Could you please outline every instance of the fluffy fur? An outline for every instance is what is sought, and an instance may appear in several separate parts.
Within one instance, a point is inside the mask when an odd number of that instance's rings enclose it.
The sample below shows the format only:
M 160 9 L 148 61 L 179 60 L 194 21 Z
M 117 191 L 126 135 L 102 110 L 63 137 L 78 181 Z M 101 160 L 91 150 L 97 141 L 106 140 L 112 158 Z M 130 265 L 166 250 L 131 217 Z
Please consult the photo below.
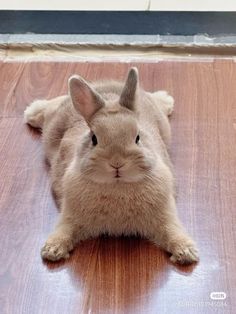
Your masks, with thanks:
M 149 93 L 142 90 L 138 83 L 138 72 L 136 68 L 131 68 L 125 83 L 113 81 L 105 82 L 89 83 L 79 76 L 72 76 L 69 81 L 69 95 L 56 98 L 52 100 L 39 100 L 34 102 L 27 107 L 24 114 L 25 122 L 34 127 L 42 129 L 43 142 L 47 160 L 51 166 L 52 188 L 61 211 L 59 221 L 55 229 L 46 242 L 41 252 L 43 258 L 53 261 L 68 258 L 70 253 L 78 242 L 105 233 L 112 235 L 133 235 L 138 234 L 160 246 L 171 254 L 171 261 L 179 263 L 190 263 L 198 261 L 198 254 L 194 243 L 185 231 L 177 216 L 175 201 L 175 190 L 171 164 L 167 149 L 170 141 L 171 133 L 168 118 L 173 109 L 174 99 L 164 91 Z

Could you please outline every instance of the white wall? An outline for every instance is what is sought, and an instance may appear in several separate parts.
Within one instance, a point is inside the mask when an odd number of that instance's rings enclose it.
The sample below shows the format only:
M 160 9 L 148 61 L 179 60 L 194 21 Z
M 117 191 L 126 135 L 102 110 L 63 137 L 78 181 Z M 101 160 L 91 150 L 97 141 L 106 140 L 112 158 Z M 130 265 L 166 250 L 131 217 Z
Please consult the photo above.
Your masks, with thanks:
M 0 0 L 0 9 L 23 10 L 162 10 L 197 11 L 236 11 L 236 0 L 166 0 Z

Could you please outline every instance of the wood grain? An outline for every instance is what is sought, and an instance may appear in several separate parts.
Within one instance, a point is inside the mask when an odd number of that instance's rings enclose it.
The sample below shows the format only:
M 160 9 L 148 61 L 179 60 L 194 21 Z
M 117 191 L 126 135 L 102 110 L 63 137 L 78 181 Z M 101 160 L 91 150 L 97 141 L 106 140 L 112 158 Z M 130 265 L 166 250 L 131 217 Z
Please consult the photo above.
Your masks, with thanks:
M 25 106 L 35 98 L 48 98 L 63 94 L 67 91 L 67 79 L 71 74 L 78 73 L 91 80 L 102 78 L 113 78 L 122 79 L 131 65 L 127 63 L 40 63 L 0 63 L 0 227 L 1 246 L 0 261 L 0 312 L 4 314 L 30 313 L 135 313 L 234 313 L 236 305 L 235 299 L 236 291 L 236 211 L 236 63 L 231 60 L 217 60 L 193 62 L 189 61 L 164 61 L 157 63 L 135 63 L 140 72 L 141 85 L 148 90 L 167 89 L 174 97 L 176 102 L 175 111 L 171 119 L 173 134 L 173 142 L 171 150 L 178 186 L 178 212 L 187 229 L 199 244 L 201 261 L 196 267 L 176 267 L 170 264 L 165 253 L 145 240 L 134 238 L 111 238 L 103 237 L 80 244 L 72 256 L 70 260 L 55 265 L 43 263 L 40 257 L 40 248 L 57 220 L 58 213 L 50 192 L 50 183 L 41 145 L 40 134 L 23 124 L 22 114 Z M 222 302 L 212 301 L 209 294 L 214 291 L 224 291 L 228 297 Z

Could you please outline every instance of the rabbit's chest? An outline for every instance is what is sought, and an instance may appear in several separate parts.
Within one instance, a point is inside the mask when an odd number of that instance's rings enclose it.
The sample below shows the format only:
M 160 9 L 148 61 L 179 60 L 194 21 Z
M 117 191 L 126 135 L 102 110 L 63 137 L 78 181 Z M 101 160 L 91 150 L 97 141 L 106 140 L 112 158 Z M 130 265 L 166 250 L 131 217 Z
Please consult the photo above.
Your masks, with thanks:
M 123 234 L 128 234 L 145 233 L 141 231 L 144 230 L 146 225 L 152 221 L 155 214 L 157 204 L 151 204 L 150 192 L 148 196 L 143 193 L 136 190 L 135 192 L 130 191 L 119 193 L 109 193 L 106 191 L 98 193 L 83 193 L 78 201 L 78 216 L 81 222 L 83 222 L 87 225 L 92 227 L 95 234 L 101 231 L 116 235 Z
M 146 201 L 144 196 L 141 201 L 141 198 L 136 198 L 135 195 L 116 195 L 116 196 L 109 194 L 101 194 L 99 195 L 91 195 L 91 194 L 86 197 L 86 195 L 83 195 L 79 202 L 80 206 L 87 209 L 95 214 L 109 216 L 113 218 L 117 218 L 120 216 L 127 216 L 134 215 L 142 210 L 145 206 Z

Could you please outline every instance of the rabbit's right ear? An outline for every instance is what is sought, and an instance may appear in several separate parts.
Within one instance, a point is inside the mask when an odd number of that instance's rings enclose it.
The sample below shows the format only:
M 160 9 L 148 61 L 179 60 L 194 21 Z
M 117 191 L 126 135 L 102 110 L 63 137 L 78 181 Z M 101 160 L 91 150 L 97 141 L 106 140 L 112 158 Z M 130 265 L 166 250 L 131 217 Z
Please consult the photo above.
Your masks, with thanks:
M 121 106 L 125 107 L 130 110 L 134 111 L 135 109 L 135 102 L 138 86 L 138 80 L 139 82 L 138 75 L 138 70 L 136 67 L 132 67 L 129 72 L 123 89 L 120 98 L 120 102 Z
M 105 105 L 105 102 L 101 96 L 81 77 L 77 75 L 75 75 L 69 78 L 69 90 L 72 101 L 73 104 L 75 109 L 84 117 L 87 122 L 89 122 L 94 114 Z

